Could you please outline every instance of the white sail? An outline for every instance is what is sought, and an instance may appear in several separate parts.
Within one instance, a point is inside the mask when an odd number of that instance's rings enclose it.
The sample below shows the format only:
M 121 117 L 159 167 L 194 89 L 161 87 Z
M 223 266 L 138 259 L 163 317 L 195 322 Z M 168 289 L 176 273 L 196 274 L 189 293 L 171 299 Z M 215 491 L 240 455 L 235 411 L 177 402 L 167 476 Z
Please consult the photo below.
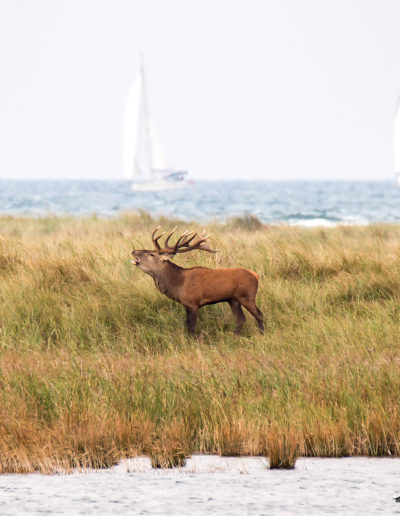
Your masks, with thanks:
M 123 156 L 124 174 L 127 179 L 133 179 L 132 189 L 138 191 L 157 191 L 181 188 L 191 184 L 186 171 L 168 168 L 164 152 L 154 125 L 149 113 L 144 68 L 142 57 L 139 76 L 133 84 L 126 104 L 124 126 L 124 145 Z
M 127 179 L 131 179 L 141 174 L 138 162 L 138 157 L 139 129 L 142 101 L 142 78 L 139 74 L 133 85 L 129 94 L 125 110 L 123 152 L 123 158 L 124 174 Z
M 399 101 L 397 108 L 394 124 L 394 162 L 395 170 L 397 174 L 400 174 L 400 103 Z
M 165 155 L 164 150 L 161 144 L 153 121 L 150 115 L 148 120 L 149 126 L 149 130 L 150 144 L 151 154 L 152 168 L 155 170 L 163 170 L 167 168 L 167 164 Z

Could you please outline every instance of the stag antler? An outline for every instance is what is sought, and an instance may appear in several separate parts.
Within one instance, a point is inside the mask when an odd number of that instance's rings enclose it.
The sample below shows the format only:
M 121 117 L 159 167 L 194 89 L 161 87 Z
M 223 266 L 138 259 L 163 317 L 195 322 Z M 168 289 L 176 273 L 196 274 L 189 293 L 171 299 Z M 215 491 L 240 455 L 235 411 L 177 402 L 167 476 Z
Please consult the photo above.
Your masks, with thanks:
M 196 232 L 188 232 L 188 229 L 181 235 L 173 246 L 168 245 L 171 237 L 175 232 L 177 228 L 176 226 L 165 238 L 163 249 L 157 241 L 164 235 L 163 231 L 159 236 L 155 237 L 156 232 L 161 228 L 157 226 L 152 233 L 152 240 L 156 248 L 160 254 L 170 254 L 174 255 L 180 253 L 185 253 L 196 249 L 213 253 L 218 252 L 204 245 L 207 241 L 209 235 L 202 235 L 198 236 Z M 199 238 L 196 242 L 190 243 L 197 237 Z
M 162 232 L 159 236 L 155 237 L 156 232 L 160 229 L 161 229 L 160 226 L 157 226 L 153 231 L 151 237 L 154 245 L 157 250 L 160 250 L 161 248 L 161 247 L 158 242 L 159 239 L 163 236 L 165 232 Z

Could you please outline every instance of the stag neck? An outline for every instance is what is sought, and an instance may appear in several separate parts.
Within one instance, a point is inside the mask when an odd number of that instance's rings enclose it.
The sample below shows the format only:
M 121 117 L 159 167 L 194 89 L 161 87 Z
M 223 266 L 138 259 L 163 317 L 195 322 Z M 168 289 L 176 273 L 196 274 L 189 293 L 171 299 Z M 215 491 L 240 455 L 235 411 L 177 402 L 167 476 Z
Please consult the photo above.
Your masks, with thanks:
M 160 269 L 148 272 L 149 275 L 154 279 L 174 278 L 180 274 L 185 269 L 176 264 L 169 260 L 165 260 L 167 261 L 162 262 Z
M 180 288 L 184 280 L 183 277 L 183 273 L 185 269 L 177 265 L 169 260 L 163 262 L 162 268 L 158 271 L 151 273 L 150 274 L 157 288 L 160 292 L 164 294 L 168 297 L 176 301 L 180 302 L 180 295 L 179 297 Z

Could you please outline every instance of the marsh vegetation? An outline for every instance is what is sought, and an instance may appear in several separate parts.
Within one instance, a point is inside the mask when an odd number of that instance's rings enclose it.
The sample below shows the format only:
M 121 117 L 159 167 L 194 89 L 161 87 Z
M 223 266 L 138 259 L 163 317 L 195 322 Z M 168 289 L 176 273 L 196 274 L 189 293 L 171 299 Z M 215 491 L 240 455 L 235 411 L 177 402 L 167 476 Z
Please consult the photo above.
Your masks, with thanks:
M 122 214 L 115 219 L 59 217 L 27 218 L 0 217 L 0 472 L 50 472 L 77 467 L 105 468 L 126 457 L 148 454 L 155 464 L 168 465 L 193 453 L 215 453 L 221 455 L 268 455 L 279 466 L 290 464 L 298 455 L 332 457 L 358 455 L 379 456 L 400 455 L 400 225 L 381 225 L 308 229 L 296 227 L 265 226 L 248 219 L 234 219 L 225 224 L 208 224 L 205 228 L 218 255 L 193 252 L 175 259 L 180 265 L 218 267 L 242 266 L 256 271 L 261 278 L 257 302 L 265 317 L 266 332 L 261 336 L 249 314 L 240 338 L 232 333 L 235 326 L 229 306 L 222 304 L 202 308 L 196 338 L 187 337 L 182 307 L 158 293 L 149 277 L 130 265 L 131 245 L 149 247 L 151 230 L 159 224 L 168 229 L 176 225 L 183 231 L 188 226 L 177 220 L 154 219 L 143 214 Z M 189 228 L 204 229 L 192 223 Z

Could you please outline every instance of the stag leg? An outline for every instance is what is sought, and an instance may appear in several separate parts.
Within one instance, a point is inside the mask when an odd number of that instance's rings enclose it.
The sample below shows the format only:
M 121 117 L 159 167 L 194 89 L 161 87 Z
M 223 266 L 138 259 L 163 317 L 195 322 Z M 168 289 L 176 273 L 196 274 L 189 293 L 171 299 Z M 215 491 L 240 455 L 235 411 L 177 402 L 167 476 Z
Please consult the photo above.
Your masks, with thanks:
M 247 300 L 240 300 L 241 304 L 251 313 L 256 320 L 260 331 L 262 335 L 264 333 L 263 318 L 263 314 L 258 308 L 256 305 L 254 300 L 250 301 L 246 299 Z
M 246 320 L 246 318 L 242 310 L 240 302 L 236 299 L 233 298 L 228 300 L 228 302 L 235 318 L 236 322 L 235 334 L 239 334 L 242 328 L 244 323 Z
M 185 306 L 186 314 L 186 322 L 188 331 L 191 336 L 193 336 L 195 332 L 195 328 L 197 319 L 198 309 Z

